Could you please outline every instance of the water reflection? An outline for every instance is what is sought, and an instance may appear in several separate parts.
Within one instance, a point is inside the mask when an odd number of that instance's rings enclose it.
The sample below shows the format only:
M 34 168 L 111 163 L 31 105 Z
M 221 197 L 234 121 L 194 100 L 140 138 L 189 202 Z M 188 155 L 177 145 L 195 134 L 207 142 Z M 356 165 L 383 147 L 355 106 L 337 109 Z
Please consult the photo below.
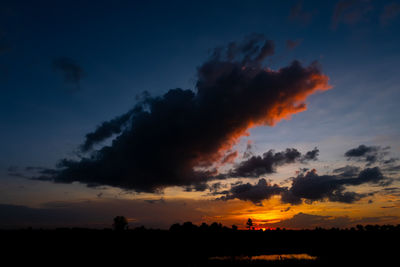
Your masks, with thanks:
M 316 256 L 312 256 L 308 254 L 302 253 L 304 254 L 272 254 L 268 255 L 248 256 L 217 256 L 209 258 L 211 260 L 218 260 L 225 261 L 229 260 L 236 261 L 247 261 L 258 260 L 269 261 L 290 260 L 316 260 L 317 258 Z

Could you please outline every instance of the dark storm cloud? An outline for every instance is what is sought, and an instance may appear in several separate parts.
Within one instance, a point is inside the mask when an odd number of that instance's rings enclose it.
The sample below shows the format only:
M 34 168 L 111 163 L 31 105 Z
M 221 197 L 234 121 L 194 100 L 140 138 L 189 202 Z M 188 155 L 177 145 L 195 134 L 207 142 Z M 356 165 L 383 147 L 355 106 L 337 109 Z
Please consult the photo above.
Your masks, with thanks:
M 323 175 L 319 176 L 315 171 L 310 171 L 305 174 L 301 174 L 292 179 L 292 184 L 289 190 L 285 191 L 282 195 L 282 203 L 301 204 L 303 199 L 308 203 L 315 201 L 320 201 L 328 199 L 329 201 L 351 203 L 359 199 L 363 196 L 353 192 L 344 192 L 345 188 L 345 182 L 336 176 L 332 175 Z
M 292 184 L 289 190 L 288 190 L 282 194 L 282 202 L 286 203 L 297 204 L 301 203 L 303 198 L 306 202 L 310 203 L 314 201 L 320 201 L 327 200 L 336 202 L 351 203 L 356 201 L 366 196 L 365 194 L 357 194 L 359 193 L 345 191 L 347 186 L 356 186 L 369 183 L 381 186 L 385 186 L 391 182 L 391 178 L 384 177 L 378 167 L 368 168 L 363 170 L 357 175 L 349 177 L 343 177 L 340 175 L 319 175 L 313 170 L 305 174 L 301 174 L 292 179 Z
M 276 171 L 276 167 L 281 166 L 287 164 L 299 162 L 304 162 L 312 160 L 316 160 L 318 155 L 319 150 L 316 147 L 314 150 L 310 151 L 303 155 L 296 149 L 292 148 L 288 148 L 284 151 L 275 153 L 272 149 L 260 156 L 253 156 L 241 162 L 233 169 L 229 171 L 228 176 L 231 177 L 247 177 L 251 178 L 258 177 L 262 175 L 272 173 Z
M 295 205 L 303 203 L 303 199 L 307 203 L 311 203 L 315 201 L 327 201 L 347 203 L 352 203 L 370 195 L 371 194 L 362 194 L 346 191 L 346 186 L 357 186 L 365 184 L 372 184 L 378 186 L 385 186 L 391 183 L 392 179 L 383 176 L 379 168 L 376 167 L 372 168 L 367 168 L 352 176 L 345 177 L 341 175 L 318 175 L 315 170 L 310 171 L 306 173 L 299 173 L 297 177 L 292 178 L 291 188 L 268 184 L 265 179 L 260 179 L 258 184 L 253 185 L 248 183 L 233 185 L 229 191 L 220 192 L 226 195 L 217 199 L 223 200 L 238 199 L 246 201 L 251 201 L 259 206 L 263 201 L 270 198 L 274 195 L 280 195 L 282 203 L 288 203 Z
M 58 71 L 62 74 L 64 82 L 72 84 L 77 87 L 76 88 L 76 89 L 80 89 L 80 82 L 81 80 L 85 75 L 84 71 L 80 65 L 76 63 L 73 59 L 65 57 L 61 57 L 54 60 L 53 60 L 52 64 L 54 71 Z
M 173 89 L 158 97 L 147 97 L 139 102 L 128 112 L 102 124 L 93 132 L 88 134 L 81 149 L 86 152 L 98 143 L 115 134 L 112 144 L 90 152 L 90 154 L 78 160 L 65 159 L 60 161 L 56 175 L 48 176 L 55 182 L 70 183 L 76 181 L 92 185 L 109 185 L 142 192 L 155 192 L 169 186 L 184 186 L 189 188 L 193 186 L 195 190 L 205 188 L 205 182 L 216 178 L 217 168 L 231 159 L 234 155 L 233 146 L 239 142 L 240 137 L 248 135 L 248 129 L 261 125 L 273 125 L 283 119 L 288 119 L 293 114 L 306 110 L 305 99 L 317 91 L 329 89 L 328 77 L 322 74 L 317 63 L 304 67 L 296 60 L 288 66 L 275 71 L 264 67 L 262 63 L 265 58 L 272 55 L 274 48 L 273 42 L 262 35 L 251 35 L 242 42 L 234 42 L 225 47 L 216 49 L 210 59 L 197 68 L 196 92 L 191 90 Z
M 92 148 L 94 144 L 98 143 L 116 134 L 120 134 L 123 130 L 125 126 L 127 126 L 128 122 L 135 110 L 132 110 L 128 112 L 109 121 L 104 122 L 99 126 L 97 128 L 94 132 L 88 133 L 84 142 L 81 147 L 82 152 L 86 152 Z
M 336 3 L 333 14 L 332 19 L 332 28 L 335 29 L 337 28 L 339 24 L 343 23 L 349 25 L 353 25 L 363 20 L 373 8 L 372 4 L 370 0 L 341 0 Z
M 271 198 L 272 196 L 281 194 L 285 189 L 280 187 L 276 184 L 272 185 L 268 183 L 265 179 L 261 178 L 257 184 L 253 185 L 249 183 L 244 184 L 240 184 L 232 187 L 226 195 L 218 199 L 223 200 L 238 199 L 246 201 L 250 201 L 257 205 L 262 205 L 262 201 Z
M 363 161 L 366 162 L 368 166 L 376 163 L 385 164 L 391 164 L 397 161 L 397 159 L 395 158 L 385 159 L 385 157 L 390 154 L 389 153 L 390 147 L 371 146 L 361 145 L 357 147 L 349 150 L 344 154 L 349 160 Z

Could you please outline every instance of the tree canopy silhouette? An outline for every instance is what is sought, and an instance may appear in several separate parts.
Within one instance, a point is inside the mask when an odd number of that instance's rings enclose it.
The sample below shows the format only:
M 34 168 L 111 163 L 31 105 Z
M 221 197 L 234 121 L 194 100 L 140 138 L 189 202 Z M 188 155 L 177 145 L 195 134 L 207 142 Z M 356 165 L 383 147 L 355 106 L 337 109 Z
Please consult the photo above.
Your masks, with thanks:
M 248 229 L 251 230 L 252 225 L 253 227 L 253 223 L 251 219 L 251 218 L 249 218 L 246 224 Z
M 116 216 L 114 219 L 114 221 L 113 226 L 114 230 L 119 231 L 126 230 L 128 227 L 128 220 L 123 216 Z

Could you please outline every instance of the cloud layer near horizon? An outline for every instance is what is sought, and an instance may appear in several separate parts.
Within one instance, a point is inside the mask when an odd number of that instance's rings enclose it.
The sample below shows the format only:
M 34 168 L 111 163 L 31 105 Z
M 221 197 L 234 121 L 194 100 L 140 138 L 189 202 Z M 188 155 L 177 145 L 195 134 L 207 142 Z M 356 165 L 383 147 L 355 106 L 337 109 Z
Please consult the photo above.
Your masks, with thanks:
M 147 95 L 128 112 L 110 121 L 104 122 L 94 132 L 86 134 L 86 139 L 81 148 L 82 152 L 90 153 L 79 160 L 64 159 L 59 162 L 57 174 L 46 178 L 56 182 L 69 183 L 77 181 L 90 185 L 108 185 L 143 192 L 154 192 L 169 186 L 188 186 L 200 184 L 215 178 L 218 173 L 218 167 L 232 161 L 237 154 L 232 149 L 242 136 L 248 135 L 248 130 L 253 127 L 263 125 L 272 126 L 283 119 L 289 119 L 291 115 L 306 110 L 305 99 L 316 91 L 329 89 L 328 77 L 321 72 L 319 65 L 315 62 L 305 67 L 296 60 L 288 66 L 274 71 L 262 65 L 263 59 L 274 54 L 274 42 L 261 35 L 254 34 L 241 42 L 231 42 L 228 46 L 216 48 L 211 57 L 197 69 L 196 91 L 179 89 L 172 89 L 160 97 L 151 97 Z M 93 147 L 100 142 L 115 135 L 111 145 L 93 151 Z
M 240 183 L 232 186 L 229 190 L 220 191 L 213 194 L 221 194 L 220 200 L 227 200 L 236 199 L 250 201 L 257 205 L 262 205 L 262 200 L 267 200 L 276 195 L 280 195 L 282 203 L 288 203 L 294 205 L 302 204 L 303 202 L 310 203 L 317 201 L 323 201 L 327 200 L 333 202 L 352 203 L 359 200 L 364 197 L 370 194 L 362 194 L 346 190 L 348 186 L 357 186 L 365 184 L 372 184 L 378 186 L 386 186 L 392 183 L 392 179 L 383 175 L 379 167 L 367 168 L 358 172 L 359 169 L 349 175 L 348 168 L 344 168 L 342 173 L 331 175 L 318 175 L 314 169 L 305 173 L 300 173 L 295 177 L 291 178 L 292 182 L 290 188 L 268 183 L 264 178 L 260 179 L 257 184 L 252 184 L 248 183 L 244 184 Z

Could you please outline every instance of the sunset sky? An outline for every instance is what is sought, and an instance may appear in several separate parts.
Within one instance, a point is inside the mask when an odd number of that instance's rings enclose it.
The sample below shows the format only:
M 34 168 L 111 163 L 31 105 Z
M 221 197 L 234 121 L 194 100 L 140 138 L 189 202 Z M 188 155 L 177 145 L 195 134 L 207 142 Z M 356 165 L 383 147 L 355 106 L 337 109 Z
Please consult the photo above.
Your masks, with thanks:
M 112 219 L 119 214 L 127 217 L 131 227 L 168 228 L 171 224 L 191 221 L 196 224 L 218 222 L 243 228 L 250 217 L 258 228 L 277 228 L 353 227 L 357 224 L 400 224 L 400 216 L 400 59 L 400 1 L 347 0 L 329 1 L 12 1 L 5 0 L 0 3 L 0 228 L 77 226 L 98 228 L 111 227 Z

